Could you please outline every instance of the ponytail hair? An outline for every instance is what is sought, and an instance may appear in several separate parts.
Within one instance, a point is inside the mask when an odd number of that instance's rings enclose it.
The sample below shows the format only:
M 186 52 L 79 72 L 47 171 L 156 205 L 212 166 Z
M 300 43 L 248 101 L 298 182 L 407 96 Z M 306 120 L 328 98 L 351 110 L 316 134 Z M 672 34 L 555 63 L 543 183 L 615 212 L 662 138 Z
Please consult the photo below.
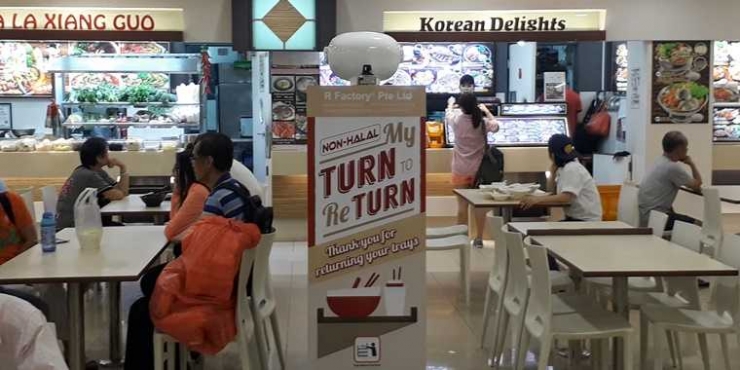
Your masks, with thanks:
M 471 93 L 465 93 L 460 96 L 458 103 L 463 113 L 471 116 L 473 127 L 477 129 L 480 128 L 483 121 L 483 114 L 478 106 L 478 102 L 476 96 Z

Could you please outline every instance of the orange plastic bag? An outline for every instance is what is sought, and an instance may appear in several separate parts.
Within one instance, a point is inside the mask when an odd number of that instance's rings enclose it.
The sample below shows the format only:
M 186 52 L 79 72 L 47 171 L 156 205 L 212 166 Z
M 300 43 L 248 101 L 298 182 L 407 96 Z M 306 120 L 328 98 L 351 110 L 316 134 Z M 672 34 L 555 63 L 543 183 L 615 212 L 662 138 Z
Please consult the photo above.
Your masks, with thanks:
M 183 254 L 167 266 L 158 278 L 150 303 L 150 314 L 156 328 L 169 335 L 192 350 L 208 355 L 217 354 L 236 336 L 234 283 L 239 269 L 241 257 L 244 250 L 254 248 L 259 242 L 261 235 L 256 225 L 218 217 L 208 217 L 192 226 L 192 231 L 183 241 Z

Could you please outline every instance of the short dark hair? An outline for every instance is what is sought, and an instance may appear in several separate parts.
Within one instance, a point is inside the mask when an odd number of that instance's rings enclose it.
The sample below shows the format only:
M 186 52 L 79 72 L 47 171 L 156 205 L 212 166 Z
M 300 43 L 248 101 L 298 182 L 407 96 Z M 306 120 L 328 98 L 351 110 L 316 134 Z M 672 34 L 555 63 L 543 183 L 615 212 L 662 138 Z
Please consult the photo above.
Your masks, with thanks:
M 662 142 L 662 146 L 665 153 L 671 153 L 680 147 L 688 145 L 688 140 L 682 132 L 678 131 L 670 131 L 664 135 Z
M 213 160 L 213 164 L 216 169 L 223 172 L 227 172 L 230 171 L 232 165 L 234 152 L 233 143 L 229 137 L 221 133 L 210 132 L 199 135 L 195 142 L 195 147 L 194 152 L 200 157 L 211 157 Z
M 80 148 L 79 153 L 80 159 L 82 166 L 89 168 L 97 165 L 97 158 L 105 154 L 108 150 L 108 144 L 106 140 L 102 138 L 98 137 L 93 137 L 88 139 L 84 142 Z
M 466 75 L 468 74 L 464 75 L 460 78 L 459 85 L 471 85 L 475 86 L 475 82 L 474 78 L 470 75 Z

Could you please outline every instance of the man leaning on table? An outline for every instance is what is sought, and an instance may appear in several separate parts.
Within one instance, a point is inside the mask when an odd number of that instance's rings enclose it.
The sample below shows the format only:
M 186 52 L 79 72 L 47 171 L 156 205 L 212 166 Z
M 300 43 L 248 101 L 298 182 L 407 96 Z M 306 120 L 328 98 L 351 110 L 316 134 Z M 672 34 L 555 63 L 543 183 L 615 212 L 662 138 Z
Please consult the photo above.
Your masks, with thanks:
M 673 204 L 681 187 L 685 186 L 696 191 L 701 191 L 702 181 L 700 172 L 688 153 L 688 140 L 685 135 L 678 131 L 672 131 L 665 134 L 662 143 L 664 153 L 656 162 L 653 167 L 640 185 L 638 200 L 641 227 L 647 227 L 650 211 L 655 210 L 668 214 L 669 218 L 666 229 L 671 231 L 676 220 L 693 223 L 697 222 L 693 218 L 673 212 Z M 690 167 L 691 175 L 686 171 L 685 166 Z
M 103 138 L 89 138 L 82 145 L 79 152 L 81 165 L 74 170 L 61 189 L 59 196 L 57 208 L 57 230 L 74 226 L 74 204 L 79 195 L 87 188 L 94 188 L 98 190 L 99 204 L 103 206 L 111 201 L 123 199 L 129 192 L 129 177 L 126 165 L 117 159 L 109 157 L 108 143 Z M 120 171 L 120 181 L 116 182 L 104 171 L 105 167 L 111 168 L 118 167 Z

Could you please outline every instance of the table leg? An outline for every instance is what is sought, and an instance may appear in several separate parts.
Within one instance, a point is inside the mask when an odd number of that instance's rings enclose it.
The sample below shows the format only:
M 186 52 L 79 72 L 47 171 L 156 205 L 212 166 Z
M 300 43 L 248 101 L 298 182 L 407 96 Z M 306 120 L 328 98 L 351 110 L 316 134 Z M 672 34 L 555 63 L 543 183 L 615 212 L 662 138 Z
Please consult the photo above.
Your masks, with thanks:
M 504 224 L 506 224 L 510 223 L 513 217 L 513 208 L 509 207 L 502 207 L 501 210 L 502 217 L 504 222 Z
M 84 307 L 82 288 L 81 283 L 69 283 L 67 300 L 69 317 L 69 328 L 70 332 L 69 349 L 68 353 L 69 357 L 68 361 L 71 370 L 84 370 L 85 366 Z
M 468 205 L 468 211 L 467 209 L 468 218 L 469 238 L 474 240 L 477 236 L 477 223 L 475 217 L 475 209 L 472 205 Z
M 613 277 L 613 283 L 612 287 L 613 295 L 612 299 L 614 312 L 628 320 L 629 320 L 630 309 L 629 308 L 628 283 L 628 277 Z M 625 350 L 625 344 L 622 338 L 614 338 L 614 370 L 620 370 L 624 369 L 624 358 L 623 354 Z
M 101 367 L 113 367 L 118 368 L 122 364 L 121 347 L 120 318 L 120 282 L 108 282 L 109 294 L 109 360 L 103 360 L 97 363 Z

